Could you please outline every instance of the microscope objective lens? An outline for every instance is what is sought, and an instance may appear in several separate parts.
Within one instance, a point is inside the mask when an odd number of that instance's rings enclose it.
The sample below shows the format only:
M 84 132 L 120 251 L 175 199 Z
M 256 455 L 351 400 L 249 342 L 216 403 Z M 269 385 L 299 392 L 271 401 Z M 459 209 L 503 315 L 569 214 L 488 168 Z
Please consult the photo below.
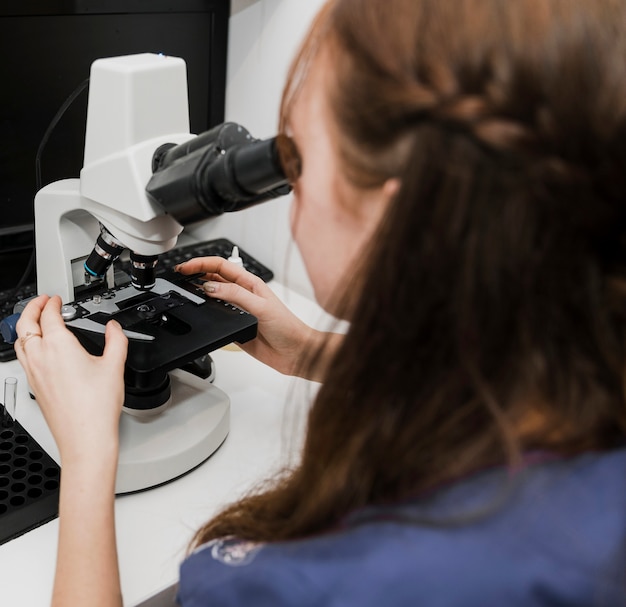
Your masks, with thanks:
M 103 277 L 113 262 L 117 259 L 124 249 L 124 246 L 108 232 L 104 226 L 101 226 L 101 231 L 91 253 L 84 264 L 85 271 L 91 276 L 99 278 Z
M 151 288 L 155 285 L 155 280 L 156 274 L 155 269 L 158 262 L 158 255 L 151 256 L 141 255 L 131 251 L 130 255 L 131 277 L 131 285 L 140 290 L 147 290 Z

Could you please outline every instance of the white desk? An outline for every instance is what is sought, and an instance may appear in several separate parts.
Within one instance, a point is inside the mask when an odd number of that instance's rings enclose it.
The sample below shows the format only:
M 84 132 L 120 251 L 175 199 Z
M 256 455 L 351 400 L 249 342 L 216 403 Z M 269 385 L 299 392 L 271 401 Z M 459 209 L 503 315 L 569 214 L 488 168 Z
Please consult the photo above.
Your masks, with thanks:
M 225 442 L 212 457 L 190 473 L 165 485 L 136 494 L 121 496 L 116 499 L 116 525 L 122 589 L 125 605 L 131 606 L 177 580 L 179 566 L 193 532 L 223 506 L 241 495 L 299 451 L 308 403 L 317 386 L 304 381 L 286 377 L 259 363 L 241 351 L 223 349 L 213 353 L 217 371 L 215 382 L 231 399 L 230 433 Z M 0 603 L 14 607 L 36 607 L 49 605 L 51 595 L 56 556 L 58 524 L 58 518 L 0 546 Z M 0 383 L 8 376 L 18 377 L 17 418 L 58 462 L 58 452 L 49 434 L 37 405 L 28 397 L 26 381 L 18 362 L 0 363 Z M 315 304 L 273 282 L 272 287 L 295 313 L 311 324 L 317 324 L 322 315 Z

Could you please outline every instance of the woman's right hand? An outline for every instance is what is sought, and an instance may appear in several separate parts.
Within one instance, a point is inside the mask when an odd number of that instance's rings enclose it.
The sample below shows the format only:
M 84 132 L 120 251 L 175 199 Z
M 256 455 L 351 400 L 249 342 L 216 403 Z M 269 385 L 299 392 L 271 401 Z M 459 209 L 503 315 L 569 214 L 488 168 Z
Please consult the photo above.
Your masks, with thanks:
M 334 342 L 339 336 L 316 331 L 294 315 L 271 290 L 262 279 L 240 267 L 220 257 L 205 257 L 192 259 L 176 267 L 177 271 L 185 275 L 202 273 L 207 281 L 203 286 L 206 294 L 210 297 L 227 301 L 249 312 L 258 319 L 258 334 L 256 339 L 239 345 L 244 351 L 283 374 L 298 375 L 315 380 L 321 380 L 320 364 L 316 370 L 308 370 L 297 367 L 302 360 L 303 353 L 313 352 L 329 338 Z
M 76 461 L 85 461 L 85 452 L 92 452 L 92 460 L 111 455 L 111 463 L 117 459 L 118 427 L 124 395 L 124 366 L 127 350 L 127 339 L 118 323 L 112 321 L 106 325 L 105 346 L 102 356 L 93 356 L 86 351 L 75 336 L 67 329 L 60 313 L 61 301 L 58 296 L 50 298 L 43 294 L 27 304 L 17 324 L 17 333 L 21 336 L 16 342 L 16 354 L 27 376 L 28 381 L 59 448 L 63 465 Z
M 118 323 L 112 320 L 106 325 L 105 346 L 102 356 L 91 356 L 66 327 L 61 315 L 61 298 L 42 295 L 28 303 L 17 324 L 16 353 L 59 449 L 62 469 L 59 503 L 59 529 L 55 581 L 52 600 L 52 606 L 81 605 L 123 605 L 116 548 L 114 492 L 117 469 L 119 437 L 118 427 L 124 395 L 124 365 L 127 353 L 127 339 Z

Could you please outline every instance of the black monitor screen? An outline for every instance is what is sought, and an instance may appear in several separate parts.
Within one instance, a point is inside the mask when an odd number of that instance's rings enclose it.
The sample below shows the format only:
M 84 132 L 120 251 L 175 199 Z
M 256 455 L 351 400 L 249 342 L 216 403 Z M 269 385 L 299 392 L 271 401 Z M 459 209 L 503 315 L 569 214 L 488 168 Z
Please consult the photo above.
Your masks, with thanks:
M 191 132 L 199 133 L 224 120 L 224 111 L 227 41 L 230 0 L 82 0 L 70 2 L 62 0 L 17 0 L 0 6 L 0 47 L 3 59 L 0 63 L 0 275 L 0 288 L 7 288 L 23 270 L 33 245 L 33 200 L 36 192 L 35 159 L 42 138 L 52 119 L 65 101 L 89 75 L 91 63 L 98 58 L 146 52 L 162 53 L 183 58 L 187 66 L 190 121 Z M 83 161 L 87 98 L 87 90 L 81 93 L 59 121 L 41 155 L 41 185 L 67 178 L 78 177 Z

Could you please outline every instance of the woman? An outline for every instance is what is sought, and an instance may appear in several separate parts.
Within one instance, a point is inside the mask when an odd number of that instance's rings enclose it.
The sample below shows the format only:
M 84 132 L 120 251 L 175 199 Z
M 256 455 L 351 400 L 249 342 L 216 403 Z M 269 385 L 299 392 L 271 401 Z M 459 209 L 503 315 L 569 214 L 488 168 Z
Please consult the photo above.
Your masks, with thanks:
M 281 372 L 324 380 L 310 412 L 301 463 L 262 491 L 231 506 L 197 532 L 193 552 L 181 567 L 181 605 L 615 605 L 626 604 L 626 463 L 624 235 L 626 231 L 626 9 L 620 0 L 387 0 L 330 0 L 318 17 L 292 67 L 282 104 L 281 128 L 295 146 L 283 149 L 283 162 L 295 185 L 292 229 L 321 305 L 351 323 L 345 338 L 313 331 L 287 312 L 265 284 L 218 258 L 193 259 L 179 268 L 180 273 L 206 272 L 208 294 L 243 306 L 259 318 L 260 336 L 243 348 Z M 123 396 L 122 372 L 126 342 L 118 326 L 107 326 L 107 346 L 101 359 L 86 355 L 62 325 L 58 299 L 37 298 L 23 313 L 17 334 L 41 334 L 16 349 L 60 448 L 63 468 L 59 560 L 55 589 L 56 604 L 115 604 L 120 601 L 112 518 L 118 418 Z M 87 377 L 94 402 L 84 403 L 76 377 Z M 92 529 L 97 545 L 83 546 L 80 534 Z

